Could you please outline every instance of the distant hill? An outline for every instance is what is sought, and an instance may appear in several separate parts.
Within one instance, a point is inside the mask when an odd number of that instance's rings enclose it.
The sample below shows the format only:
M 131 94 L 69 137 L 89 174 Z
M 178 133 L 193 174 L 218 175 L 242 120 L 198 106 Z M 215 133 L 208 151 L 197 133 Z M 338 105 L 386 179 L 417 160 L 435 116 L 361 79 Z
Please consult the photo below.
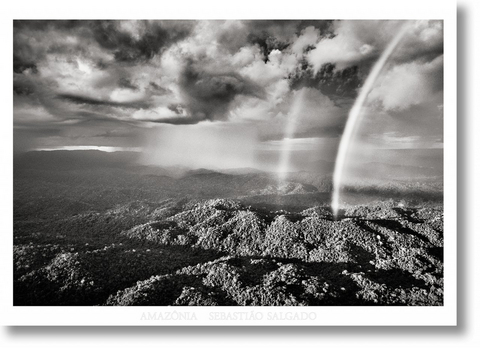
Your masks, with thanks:
M 209 174 L 217 174 L 221 172 L 219 172 L 214 170 L 203 168 L 198 168 L 200 169 L 189 170 L 186 172 L 185 172 L 184 176 L 191 176 Z
M 245 167 L 243 168 L 238 168 L 226 169 L 218 170 L 218 172 L 221 172 L 227 174 L 241 175 L 246 174 L 266 174 L 267 172 L 254 168 L 249 167 Z
M 252 168 L 241 168 L 222 170 L 200 168 L 144 166 L 138 163 L 138 153 L 119 152 L 109 153 L 93 151 L 47 151 L 31 152 L 16 156 L 14 160 L 14 200 L 17 214 L 31 214 L 37 211 L 43 215 L 59 214 L 89 210 L 104 209 L 135 200 L 146 200 L 153 201 L 169 199 L 190 198 L 208 199 L 217 198 L 241 198 L 245 202 L 253 202 L 267 205 L 278 204 L 303 207 L 328 201 L 332 190 L 332 174 L 304 171 L 287 173 L 286 178 L 279 180 L 278 174 L 265 172 Z M 362 204 L 364 199 L 370 200 L 406 197 L 410 200 L 428 201 L 433 200 L 437 202 L 443 198 L 443 177 L 433 176 L 436 172 L 435 168 L 377 163 L 373 163 L 363 168 L 348 182 L 344 192 Z M 369 175 L 373 171 L 376 175 Z

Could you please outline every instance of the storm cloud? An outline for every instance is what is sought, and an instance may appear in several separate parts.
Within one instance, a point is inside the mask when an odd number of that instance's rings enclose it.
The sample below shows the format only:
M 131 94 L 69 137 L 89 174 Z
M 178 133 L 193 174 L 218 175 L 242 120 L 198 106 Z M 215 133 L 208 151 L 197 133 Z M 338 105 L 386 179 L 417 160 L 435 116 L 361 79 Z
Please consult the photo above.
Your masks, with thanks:
M 263 142 L 282 140 L 288 127 L 294 127 L 288 137 L 303 139 L 325 139 L 332 145 L 341 135 L 348 112 L 372 66 L 403 22 L 399 21 L 270 20 L 224 21 L 180 21 L 172 20 L 150 21 L 78 21 L 18 21 L 14 21 L 13 74 L 15 147 L 22 150 L 44 146 L 69 146 L 75 144 L 101 146 L 138 147 L 143 139 L 165 134 L 163 127 L 169 127 L 180 138 L 181 130 L 205 129 L 205 125 L 220 124 L 233 133 L 236 126 L 255 129 L 259 149 L 264 149 Z M 439 21 L 415 21 L 382 73 L 372 90 L 365 106 L 371 139 L 388 141 L 393 137 L 382 137 L 383 133 L 393 134 L 406 140 L 441 138 L 443 111 L 443 23 Z
M 197 65 L 189 60 L 185 68 L 182 72 L 179 82 L 179 86 L 184 98 L 187 107 L 193 117 L 200 120 L 205 119 L 213 120 L 225 118 L 229 109 L 230 103 L 234 100 L 237 95 L 241 95 L 254 97 L 262 99 L 265 98 L 265 92 L 263 88 L 248 78 L 243 77 L 239 74 L 234 72 L 229 72 L 221 73 L 204 71 Z
M 190 21 L 138 21 L 132 22 L 106 21 L 90 22 L 93 36 L 100 46 L 112 52 L 116 61 L 128 63 L 132 64 L 147 61 L 151 59 L 174 43 L 187 37 L 193 29 L 194 23 Z

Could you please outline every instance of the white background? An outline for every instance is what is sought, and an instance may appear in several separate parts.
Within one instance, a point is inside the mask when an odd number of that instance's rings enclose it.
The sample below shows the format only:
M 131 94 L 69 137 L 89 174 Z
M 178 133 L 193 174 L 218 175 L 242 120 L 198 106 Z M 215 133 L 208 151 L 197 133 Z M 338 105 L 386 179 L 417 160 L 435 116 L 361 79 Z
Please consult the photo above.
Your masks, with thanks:
M 479 258 L 475 249 L 480 247 L 479 238 L 480 231 L 477 218 L 480 207 L 474 198 L 480 195 L 475 179 L 480 177 L 479 168 L 479 155 L 475 153 L 480 147 L 477 135 L 480 131 L 478 119 L 479 107 L 479 82 L 478 65 L 480 61 L 478 44 L 479 38 L 480 4 L 479 0 L 459 0 L 457 9 L 458 71 L 458 227 L 457 234 L 458 256 L 458 327 L 332 327 L 276 328 L 154 327 L 131 328 L 121 327 L 30 327 L 3 327 L 0 331 L 2 347 L 54 348 L 59 347 L 93 347 L 138 348 L 158 346 L 231 347 L 345 347 L 428 348 L 433 347 L 480 348 L 479 300 L 480 296 L 479 277 Z M 65 1 L 29 1 L 2 3 L 2 43 L 11 44 L 11 20 L 27 18 L 261 18 L 362 18 L 377 17 L 379 12 L 386 18 L 411 18 L 426 4 L 432 6 L 448 1 L 401 0 L 397 3 L 390 1 L 348 1 L 336 0 L 329 3 L 318 1 L 270 1 L 260 0 L 223 3 L 216 1 L 207 6 L 205 1 L 192 2 L 188 1 L 138 1 L 132 2 L 84 1 L 76 3 Z M 7 199 L 2 201 L 2 235 L 11 234 L 11 204 L 12 192 L 11 177 L 12 97 L 10 48 L 6 47 L 2 58 L 2 144 L 1 163 L 5 165 L 1 174 L 2 195 Z M 0 292 L 2 298 L 11 293 L 2 281 Z M 389 322 L 387 310 L 384 321 Z M 419 15 L 419 18 L 436 18 Z M 330 15 L 325 17 L 323 10 Z M 2 265 L 5 270 L 9 265 Z

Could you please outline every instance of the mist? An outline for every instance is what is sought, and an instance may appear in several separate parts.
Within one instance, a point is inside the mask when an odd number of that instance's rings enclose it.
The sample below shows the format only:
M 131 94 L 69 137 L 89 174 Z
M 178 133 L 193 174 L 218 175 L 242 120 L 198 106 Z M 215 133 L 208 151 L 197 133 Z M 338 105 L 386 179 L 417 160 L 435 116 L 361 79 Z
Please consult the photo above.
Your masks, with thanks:
M 158 166 L 183 166 L 193 168 L 221 169 L 230 168 L 257 167 L 261 165 L 256 162 L 255 150 L 258 140 L 255 129 L 247 126 L 234 124 L 205 122 L 194 125 L 163 125 L 151 130 L 147 133 L 142 160 L 143 164 Z

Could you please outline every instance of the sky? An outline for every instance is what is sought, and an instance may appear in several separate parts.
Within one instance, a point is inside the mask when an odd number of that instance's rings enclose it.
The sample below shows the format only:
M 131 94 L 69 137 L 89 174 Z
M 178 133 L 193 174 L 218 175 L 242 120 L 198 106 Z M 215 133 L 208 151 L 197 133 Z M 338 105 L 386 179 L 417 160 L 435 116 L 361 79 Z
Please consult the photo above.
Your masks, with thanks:
M 14 107 L 14 153 L 42 149 L 138 150 L 146 164 L 218 168 L 253 167 L 268 170 L 317 170 L 326 163 L 334 161 L 338 144 L 350 110 L 373 65 L 404 23 L 400 21 L 283 20 L 275 21 L 14 21 L 13 73 Z M 388 159 L 391 163 L 420 165 L 425 156 L 425 149 L 443 149 L 443 22 L 426 20 L 409 22 L 409 29 L 375 82 L 362 110 L 362 119 L 351 150 L 351 162 L 362 164 Z M 393 156 L 392 150 L 408 150 L 409 155 Z M 415 163 L 415 150 L 422 154 Z

